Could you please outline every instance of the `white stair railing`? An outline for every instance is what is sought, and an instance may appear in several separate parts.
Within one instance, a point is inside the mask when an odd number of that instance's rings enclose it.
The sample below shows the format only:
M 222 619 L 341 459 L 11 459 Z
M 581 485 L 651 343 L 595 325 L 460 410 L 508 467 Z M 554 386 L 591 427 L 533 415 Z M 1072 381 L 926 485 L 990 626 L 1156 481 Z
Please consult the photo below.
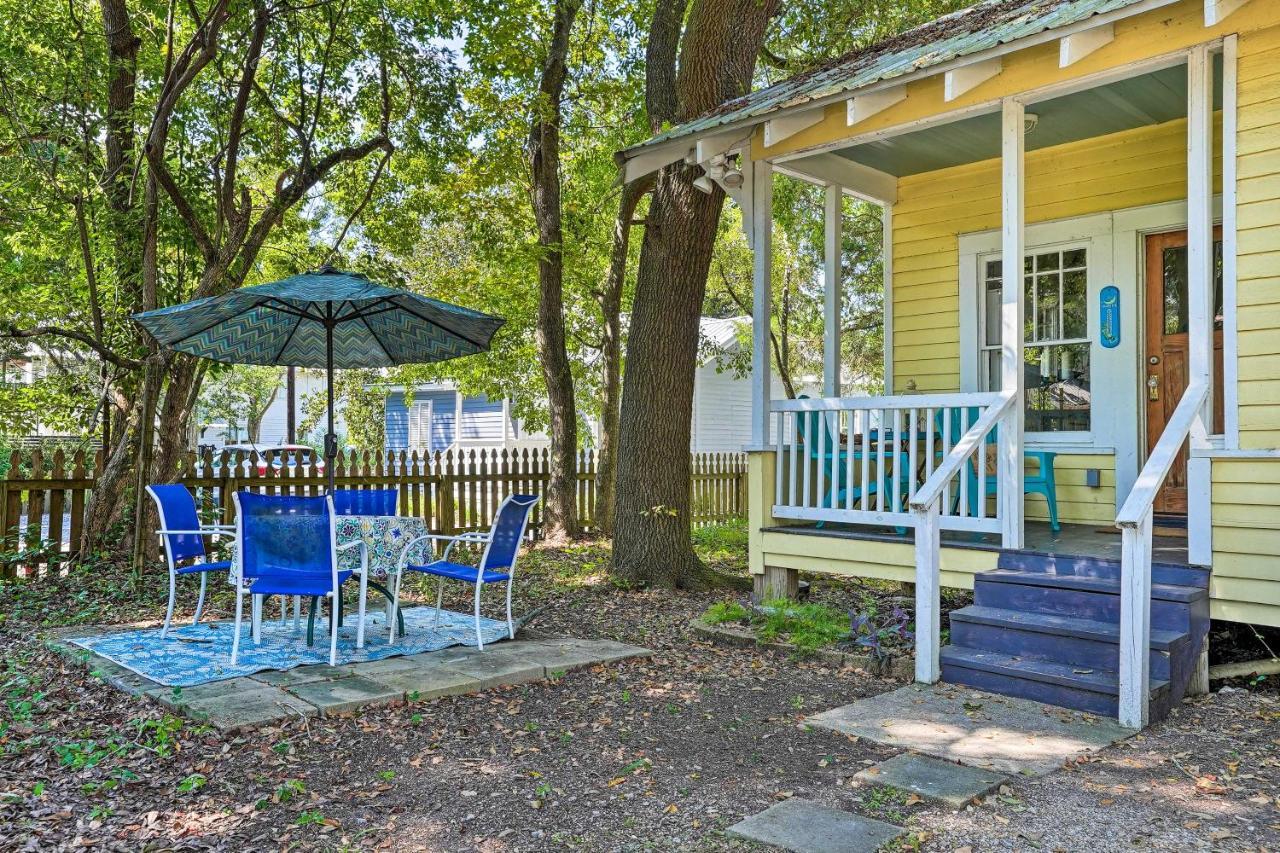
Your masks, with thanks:
M 915 523 L 909 504 L 919 485 L 932 477 L 943 460 L 953 455 L 952 436 L 970 429 L 1007 398 L 996 392 L 780 400 L 773 403 L 776 486 L 772 515 L 777 518 L 906 528 Z M 957 462 L 941 485 L 939 523 L 945 529 L 1000 533 L 999 500 L 991 512 L 984 486 L 988 460 L 996 458 L 995 446 L 986 441 L 968 445 L 964 458 L 973 458 L 973 470 L 966 476 Z
M 987 444 L 987 436 L 1003 422 L 1008 421 L 1016 395 L 1010 391 L 992 395 L 996 398 L 958 440 L 911 498 L 910 509 L 915 532 L 916 577 L 916 681 L 926 683 L 936 682 L 940 676 L 940 535 L 951 482 L 958 476 L 963 484 L 966 478 L 963 469 Z
M 1143 729 L 1148 721 L 1150 637 L 1152 521 L 1155 499 L 1189 437 L 1205 434 L 1201 413 L 1209 390 L 1203 383 L 1192 383 L 1187 387 L 1137 478 L 1133 487 L 1116 517 L 1116 525 L 1122 530 L 1122 552 L 1119 637 L 1120 641 L 1118 718 L 1122 726 L 1135 729 Z

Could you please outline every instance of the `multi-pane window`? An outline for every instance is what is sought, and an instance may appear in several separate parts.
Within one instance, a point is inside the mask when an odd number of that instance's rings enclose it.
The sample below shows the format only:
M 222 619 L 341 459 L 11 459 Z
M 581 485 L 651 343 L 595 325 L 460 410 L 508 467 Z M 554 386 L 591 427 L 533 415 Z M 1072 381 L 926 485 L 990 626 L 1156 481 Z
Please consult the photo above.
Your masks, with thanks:
M 1024 259 L 1024 376 L 1026 395 L 1026 431 L 1033 432 L 1086 431 L 1090 429 L 1090 348 L 1088 334 L 1087 287 L 1088 249 L 1077 247 L 1033 253 Z M 980 351 L 984 385 L 988 391 L 1001 388 L 1000 368 L 1002 261 L 990 258 L 983 263 L 983 303 Z

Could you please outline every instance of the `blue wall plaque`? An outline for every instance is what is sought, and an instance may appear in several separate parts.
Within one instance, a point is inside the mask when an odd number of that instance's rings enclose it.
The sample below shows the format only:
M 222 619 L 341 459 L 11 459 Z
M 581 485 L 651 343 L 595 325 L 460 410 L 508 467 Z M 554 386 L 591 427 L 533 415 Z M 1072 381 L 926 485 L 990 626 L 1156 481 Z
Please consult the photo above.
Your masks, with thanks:
M 1114 348 L 1119 345 L 1121 338 L 1120 324 L 1121 320 L 1120 303 L 1120 293 L 1117 287 L 1112 284 L 1101 289 L 1099 300 L 1100 305 L 1099 320 L 1100 341 L 1102 346 L 1106 348 Z

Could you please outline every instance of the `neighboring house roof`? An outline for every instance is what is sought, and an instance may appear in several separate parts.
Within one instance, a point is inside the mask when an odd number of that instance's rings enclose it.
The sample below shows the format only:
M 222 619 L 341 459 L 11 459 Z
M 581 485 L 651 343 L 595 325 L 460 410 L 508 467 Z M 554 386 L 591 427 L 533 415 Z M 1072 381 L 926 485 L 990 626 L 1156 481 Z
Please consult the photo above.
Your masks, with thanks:
M 623 152 L 623 157 L 636 150 L 721 127 L 751 122 L 778 110 L 853 92 L 880 82 L 921 72 L 957 59 L 1132 6 L 1165 5 L 1173 0 L 987 0 L 870 46 L 858 49 L 826 64 L 725 103 L 694 120 L 671 129 Z
M 737 343 L 739 332 L 742 328 L 751 329 L 752 319 L 749 315 L 737 317 L 723 318 L 702 317 L 700 321 L 700 335 L 705 341 L 718 350 L 724 350 Z

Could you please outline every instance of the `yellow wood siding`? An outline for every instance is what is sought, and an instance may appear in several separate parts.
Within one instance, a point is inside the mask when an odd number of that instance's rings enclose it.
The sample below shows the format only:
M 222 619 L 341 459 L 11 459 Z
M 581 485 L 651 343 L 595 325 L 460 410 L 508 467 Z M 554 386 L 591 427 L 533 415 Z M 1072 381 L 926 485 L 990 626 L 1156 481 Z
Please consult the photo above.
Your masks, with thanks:
M 1000 165 L 998 159 L 902 178 L 894 211 L 893 370 L 895 391 L 941 392 L 959 389 L 959 235 L 1000 227 Z M 1026 156 L 1026 218 L 1031 224 L 1171 201 L 1186 197 L 1186 122 L 1179 120 L 1032 152 Z M 1069 522 L 1107 524 L 1115 518 L 1114 458 L 1110 455 L 1063 453 L 1056 462 L 1061 520 Z M 1084 486 L 1084 471 L 1090 467 L 1102 470 L 1101 488 Z M 1046 518 L 1042 499 L 1028 498 L 1027 511 L 1030 518 Z M 1220 190 L 1220 168 L 1215 185 Z
M 1211 578 L 1212 616 L 1216 618 L 1280 627 L 1280 516 L 1275 509 L 1280 503 L 1280 459 L 1215 459 L 1212 466 L 1213 573 Z
M 1000 165 L 998 159 L 902 178 L 893 218 L 894 386 L 901 393 L 912 382 L 918 391 L 953 391 L 959 387 L 959 234 L 1000 228 Z M 1179 120 L 1032 152 L 1026 156 L 1026 218 L 1030 224 L 1186 198 L 1186 120 Z M 1220 168 L 1214 181 L 1220 190 Z
M 1250 449 L 1280 447 L 1280 71 L 1280 26 L 1240 35 L 1238 69 L 1239 80 L 1237 184 L 1238 203 L 1237 300 L 1240 445 Z M 1280 547 L 1270 553 L 1280 555 Z M 1280 586 L 1275 599 L 1280 600 Z
M 844 576 L 877 578 L 905 582 L 915 582 L 914 546 L 908 542 L 883 542 L 772 532 L 761 533 L 762 565 Z M 972 589 L 974 573 L 995 569 L 998 555 L 995 551 L 943 547 L 941 551 L 941 584 L 950 587 Z

